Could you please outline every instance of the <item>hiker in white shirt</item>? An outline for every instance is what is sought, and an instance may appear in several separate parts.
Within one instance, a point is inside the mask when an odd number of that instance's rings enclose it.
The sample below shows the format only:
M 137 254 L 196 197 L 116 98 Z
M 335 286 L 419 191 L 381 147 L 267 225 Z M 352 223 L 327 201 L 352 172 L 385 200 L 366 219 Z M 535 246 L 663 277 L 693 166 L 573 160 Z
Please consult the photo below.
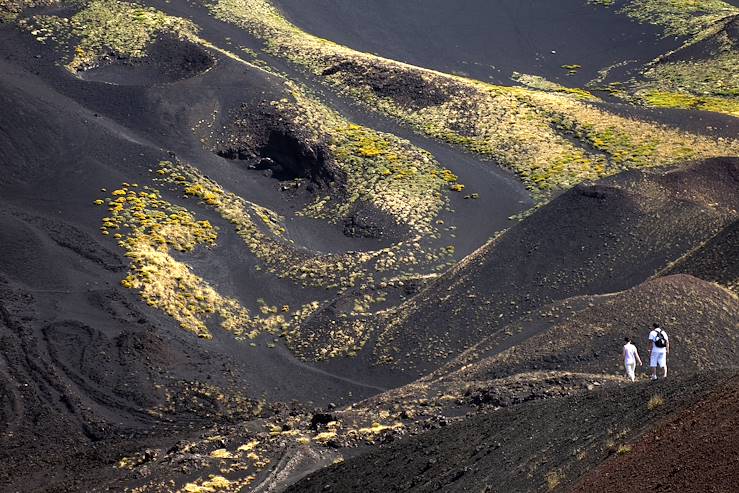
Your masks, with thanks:
M 623 348 L 623 353 L 626 376 L 628 378 L 633 382 L 635 381 L 635 372 L 636 364 L 643 365 L 638 353 L 636 346 L 634 346 L 630 338 L 626 337 L 625 340 L 625 344 Z
M 652 371 L 651 380 L 657 380 L 657 367 L 663 368 L 663 378 L 666 378 L 668 373 L 667 364 L 667 359 L 670 349 L 670 345 L 668 335 L 664 330 L 660 328 L 659 324 L 655 323 L 653 325 L 653 329 L 649 334 L 648 341 L 649 339 L 651 345 L 650 354 L 650 364 Z

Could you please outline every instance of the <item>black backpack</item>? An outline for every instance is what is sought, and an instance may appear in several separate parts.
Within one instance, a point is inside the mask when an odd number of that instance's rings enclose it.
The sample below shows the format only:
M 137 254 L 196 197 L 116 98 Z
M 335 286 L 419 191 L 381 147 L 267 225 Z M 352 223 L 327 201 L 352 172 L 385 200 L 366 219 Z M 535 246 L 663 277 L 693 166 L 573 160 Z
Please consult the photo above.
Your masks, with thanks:
M 657 328 L 656 330 L 655 328 L 656 334 L 654 341 L 653 340 L 654 344 L 657 348 L 666 348 L 667 344 L 667 341 L 664 333 L 661 329 Z

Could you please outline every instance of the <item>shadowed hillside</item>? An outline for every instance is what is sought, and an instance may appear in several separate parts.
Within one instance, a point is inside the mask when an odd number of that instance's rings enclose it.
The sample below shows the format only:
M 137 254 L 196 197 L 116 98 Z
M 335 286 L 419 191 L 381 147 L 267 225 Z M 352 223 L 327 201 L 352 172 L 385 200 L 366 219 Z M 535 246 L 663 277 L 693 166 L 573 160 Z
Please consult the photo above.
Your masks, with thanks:
M 657 488 L 664 483 L 675 489 L 690 488 L 699 483 L 708 491 L 729 491 L 735 487 L 737 455 L 731 451 L 737 439 L 737 407 L 739 403 L 736 377 L 712 395 L 683 410 L 647 432 L 632 444 L 627 452 L 611 458 L 584 477 L 571 491 L 627 491 L 622 482 L 612 480 L 627 474 L 645 478 L 645 486 Z
M 646 448 L 653 429 L 666 429 L 658 426 L 669 416 L 711 409 L 709 393 L 728 396 L 733 407 L 737 376 L 709 373 L 657 385 L 642 383 L 627 387 L 604 389 L 569 398 L 553 399 L 525 404 L 485 415 L 473 417 L 411 438 L 311 475 L 287 490 L 291 492 L 308 491 L 350 491 L 358 488 L 367 491 L 466 491 L 473 489 L 484 491 L 568 491 L 578 477 L 603 460 L 611 471 L 628 461 L 638 462 L 641 450 Z M 695 458 L 692 480 L 710 483 L 713 476 L 720 477 L 737 458 L 733 451 L 730 456 L 719 458 L 717 462 Z M 683 441 L 677 430 L 670 430 L 670 441 L 679 440 L 686 446 L 680 453 L 692 458 L 700 454 L 702 445 Z M 583 485 L 583 492 L 601 486 L 613 492 L 605 477 L 594 476 Z M 656 407 L 647 404 L 657 393 L 664 402 Z M 731 425 L 721 417 L 719 426 Z M 679 417 L 672 426 L 679 426 Z
M 739 258 L 739 223 L 734 221 L 715 236 L 692 252 L 680 259 L 673 265 L 667 268 L 666 273 L 686 273 L 722 284 L 735 292 L 739 289 Z
M 500 330 L 512 321 L 554 301 L 587 294 L 599 294 L 622 290 L 641 282 L 712 238 L 735 220 L 737 208 L 737 160 L 725 159 L 689 165 L 666 171 L 626 173 L 597 184 L 577 186 L 529 216 L 467 259 L 442 279 L 436 282 L 389 316 L 388 326 L 379 338 L 383 344 L 380 355 L 392 358 L 398 353 L 400 365 L 437 359 L 442 360 L 482 337 Z

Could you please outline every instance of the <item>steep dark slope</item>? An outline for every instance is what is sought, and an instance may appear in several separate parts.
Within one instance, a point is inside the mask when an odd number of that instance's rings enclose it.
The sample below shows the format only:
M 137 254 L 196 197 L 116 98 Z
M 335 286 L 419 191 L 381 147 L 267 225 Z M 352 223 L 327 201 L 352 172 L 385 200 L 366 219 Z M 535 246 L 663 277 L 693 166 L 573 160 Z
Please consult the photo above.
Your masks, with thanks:
M 734 373 L 739 365 L 736 321 L 739 317 L 739 301 L 733 293 L 715 284 L 684 275 L 657 278 L 621 293 L 573 298 L 546 307 L 526 319 L 506 327 L 499 337 L 490 337 L 449 364 L 415 382 L 341 408 L 302 409 L 291 406 L 254 420 L 210 428 L 187 439 L 185 448 L 203 456 L 219 452 L 232 461 L 192 464 L 182 471 L 172 472 L 172 465 L 182 460 L 182 448 L 156 449 L 117 479 L 100 484 L 118 485 L 144 478 L 151 487 L 169 479 L 179 484 L 217 474 L 234 483 L 242 479 L 235 464 L 249 466 L 249 460 L 241 445 L 254 442 L 260 457 L 269 459 L 272 466 L 254 473 L 265 489 L 272 484 L 289 485 L 339 457 L 363 466 L 350 466 L 361 473 L 357 479 L 339 479 L 343 471 L 319 473 L 321 487 L 328 481 L 340 492 L 355 487 L 347 481 L 362 481 L 366 472 L 372 491 L 403 490 L 419 484 L 428 489 L 449 487 L 445 482 L 470 474 L 461 484 L 468 487 L 471 481 L 510 481 L 518 491 L 535 486 L 539 480 L 520 471 L 537 468 L 539 477 L 548 474 L 564 483 L 572 481 L 642 432 L 642 426 L 651 426 L 651 414 L 638 414 L 649 409 L 647 392 L 670 394 L 668 402 L 691 398 L 692 389 L 703 386 L 700 392 L 713 392 L 716 375 L 700 377 L 696 383 L 684 383 L 701 373 L 730 370 Z M 646 358 L 640 326 L 656 317 L 664 321 L 673 341 L 670 378 L 647 387 L 633 386 L 622 375 L 620 348 L 625 334 L 632 334 Z M 400 477 L 394 467 L 400 468 L 405 458 L 384 474 L 362 468 L 372 462 L 350 459 L 365 453 L 370 460 L 398 462 L 393 449 L 382 448 L 374 455 L 372 447 L 408 439 L 422 444 L 435 443 L 431 450 L 406 459 L 422 468 Z M 469 438 L 468 456 L 462 451 L 464 443 L 437 442 L 439 429 L 450 427 L 463 434 L 474 434 L 485 414 L 505 412 L 507 417 L 522 414 L 526 433 L 515 425 L 511 433 L 503 429 Z M 607 387 L 601 409 L 584 426 L 574 417 L 561 424 L 563 408 L 581 409 L 581 397 L 598 391 Z M 533 436 L 578 437 L 576 452 L 557 445 L 547 446 Z M 508 470 L 483 466 L 475 473 L 476 461 L 504 461 Z M 454 469 L 440 479 L 433 473 L 427 485 L 425 471 L 437 467 Z M 627 412 L 621 428 L 616 426 L 625 405 L 635 406 L 634 417 Z M 480 459 L 476 453 L 490 445 L 496 457 Z M 537 402 L 573 398 L 567 404 L 535 406 Z M 648 383 L 648 374 L 640 368 L 639 383 Z M 455 457 L 453 465 L 443 465 L 446 453 Z M 678 409 L 669 405 L 661 416 L 674 414 Z M 505 447 L 494 446 L 505 435 Z M 518 455 L 508 456 L 508 450 L 522 451 Z M 529 409 L 538 409 L 527 422 Z M 562 428 L 551 432 L 552 421 Z M 562 461 L 553 471 L 545 468 Z M 589 430 L 602 427 L 596 434 Z
M 739 315 L 739 303 L 733 293 L 717 285 L 687 275 L 676 275 L 652 280 L 624 292 L 596 297 L 587 297 L 569 300 L 547 307 L 534 316 L 508 327 L 505 331 L 516 335 L 510 339 L 520 338 L 525 333 L 528 337 L 523 341 L 510 343 L 511 347 L 488 359 L 484 357 L 479 364 L 461 371 L 457 378 L 463 381 L 474 376 L 486 378 L 505 376 L 528 370 L 559 370 L 589 372 L 612 372 L 617 374 L 621 372 L 620 350 L 624 336 L 631 337 L 646 362 L 648 345 L 646 339 L 652 323 L 657 322 L 667 329 L 674 343 L 670 355 L 670 367 L 676 374 L 688 374 L 701 369 L 727 368 L 739 364 L 739 339 L 736 332 Z M 502 341 L 496 337 L 484 341 L 454 364 L 460 366 L 506 345 L 505 335 L 501 334 Z M 574 310 L 572 305 L 583 307 Z
M 571 491 L 576 492 L 606 491 L 615 493 L 633 491 L 633 486 L 622 478 L 639 478 L 640 487 L 647 489 L 664 489 L 667 484 L 671 491 L 687 491 L 697 489 L 709 492 L 727 492 L 735 490 L 739 476 L 739 453 L 735 446 L 739 438 L 739 382 L 735 379 L 725 387 L 719 389 L 705 399 L 667 419 L 664 423 L 654 427 L 629 446 L 629 450 L 613 457 L 585 475 Z
M 630 386 L 610 387 L 576 396 L 529 403 L 474 417 L 395 443 L 313 474 L 286 491 L 293 492 L 346 491 L 358 490 L 375 492 L 404 491 L 564 491 L 578 479 L 613 454 L 629 454 L 631 444 L 667 417 L 680 412 L 704 399 L 716 402 L 725 395 L 735 407 L 737 376 L 708 373 L 656 384 L 646 382 Z M 715 464 L 703 463 L 705 467 L 693 470 L 695 481 L 708 480 L 736 459 L 735 450 Z M 701 445 L 691 445 L 683 454 L 693 454 L 701 451 Z M 647 404 L 657 393 L 662 399 L 662 405 Z M 677 437 L 668 433 L 667 439 L 671 441 Z
M 171 159 L 170 149 L 197 160 L 204 168 L 224 173 L 231 188 L 268 203 L 280 200 L 277 185 L 257 172 L 248 176 L 240 165 L 232 166 L 201 145 L 190 126 L 216 105 L 248 100 L 243 69 L 220 59 L 220 70 L 207 73 L 213 79 L 180 81 L 178 86 L 117 85 L 80 80 L 57 65 L 54 51 L 4 24 L 0 28 L 0 250 L 0 463 L 0 491 L 90 491 L 90 482 L 116 472 L 112 465 L 125 454 L 155 444 L 168 444 L 215 423 L 251 418 L 258 408 L 269 414 L 271 405 L 256 407 L 268 392 L 274 400 L 333 401 L 375 393 L 381 389 L 320 372 L 297 361 L 285 350 L 267 348 L 264 340 L 257 349 L 225 337 L 206 342 L 183 330 L 171 319 L 141 301 L 136 292 L 120 286 L 130 262 L 112 238 L 100 235 L 101 209 L 93 204 L 102 190 L 126 182 L 152 185 L 151 167 L 163 159 Z M 208 273 L 229 272 L 233 263 L 248 264 L 239 254 L 240 242 L 232 237 L 219 256 L 197 253 L 198 266 Z M 277 99 L 283 95 L 273 81 L 253 71 L 252 85 L 259 101 L 269 88 Z M 264 297 L 271 286 L 263 281 L 245 281 L 240 287 Z M 226 84 L 223 100 L 202 89 Z M 202 217 L 224 225 L 217 215 L 201 209 Z M 278 292 L 292 292 L 279 281 L 271 285 Z M 105 475 L 91 467 L 102 464 Z
M 291 217 L 291 241 L 311 248 L 342 252 L 384 247 L 394 232 L 388 229 L 383 238 L 348 237 L 340 224 L 298 217 L 293 213 L 315 195 L 283 192 L 281 180 L 264 176 L 270 170 L 249 168 L 267 158 L 296 175 L 314 179 L 318 192 L 331 188 L 327 161 L 303 159 L 322 150 L 304 145 L 299 127 L 286 125 L 270 102 L 290 97 L 284 79 L 215 51 L 167 37 L 155 39 L 145 59 L 109 56 L 94 68 L 74 74 L 62 66 L 64 51 L 71 47 L 38 42 L 29 32 L 9 23 L 0 26 L 0 275 L 2 294 L 0 298 L 0 428 L 0 489 L 15 491 L 89 491 L 93 483 L 119 475 L 113 465 L 123 456 L 148 447 L 169 448 L 175 442 L 214 425 L 270 415 L 276 402 L 296 400 L 307 404 L 347 403 L 385 390 L 370 374 L 352 380 L 299 361 L 273 336 L 240 342 L 219 330 L 209 342 L 179 328 L 176 321 L 143 302 L 136 291 L 120 285 L 131 265 L 113 233 L 103 237 L 100 227 L 107 211 L 94 203 L 124 183 L 163 188 L 155 181 L 157 162 L 180 157 L 241 196 Z M 295 305 L 334 295 L 325 289 L 309 288 L 262 271 L 230 223 L 200 202 L 182 197 L 182 191 L 165 189 L 162 196 L 221 229 L 218 248 L 197 250 L 183 258 L 220 290 L 258 311 L 260 297 Z M 239 146 L 236 159 L 223 159 L 230 138 L 240 139 L 239 132 L 258 134 L 251 147 Z M 515 203 L 497 212 L 496 226 L 475 228 L 483 239 L 522 205 Z M 485 172 L 479 179 L 491 187 L 504 178 Z M 234 123 L 238 118 L 253 124 L 245 129 Z M 521 186 L 508 184 L 522 198 Z M 460 152 L 447 149 L 450 161 Z
M 49 315 L 56 319 L 84 317 L 90 309 L 90 319 L 81 321 L 93 326 L 106 323 L 106 313 L 98 313 L 100 303 L 76 298 L 78 292 L 97 291 L 122 293 L 132 305 L 141 305 L 135 293 L 119 286 L 129 263 L 115 242 L 101 236 L 99 230 L 101 211 L 92 203 L 100 196 L 100 189 L 117 185 L 126 180 L 143 184 L 152 183 L 150 167 L 159 160 L 169 158 L 169 154 L 117 121 L 130 118 L 146 100 L 146 96 L 127 95 L 131 104 L 118 106 L 111 117 L 95 112 L 56 91 L 48 84 L 23 69 L 6 65 L 7 70 L 1 83 L 0 97 L 6 110 L 0 116 L 3 132 L 0 136 L 0 163 L 4 172 L 1 179 L 4 233 L 3 238 L 9 250 L 0 264 L 5 275 L 25 289 L 39 290 L 38 297 L 49 297 L 48 303 L 61 305 L 61 309 Z M 223 256 L 203 255 L 199 258 L 201 268 L 218 272 L 229 266 L 229 257 L 238 253 L 239 243 L 232 240 Z M 95 106 L 108 104 L 109 86 L 68 80 L 75 91 L 82 89 L 76 84 L 92 84 L 86 102 Z M 232 182 L 234 188 L 246 187 L 258 193 L 265 182 L 256 177 L 244 177 L 241 169 L 242 180 Z M 172 322 L 144 305 L 139 308 L 155 319 L 177 331 L 182 331 Z M 259 360 L 243 343 L 225 351 L 231 358 L 233 350 L 244 351 L 252 357 L 242 359 L 252 364 Z M 267 353 L 264 362 L 270 366 L 286 357 Z M 224 223 L 215 213 L 203 210 L 202 215 L 215 223 Z M 278 292 L 290 292 L 280 281 L 271 286 Z M 270 287 L 263 282 L 258 290 L 263 297 Z M 239 169 L 228 168 L 221 171 L 238 175 Z M 149 136 L 157 134 L 143 122 Z M 46 75 L 64 78 L 60 68 L 58 73 Z M 268 196 L 272 190 L 261 190 L 262 196 Z M 71 259 L 67 262 L 54 262 L 57 258 Z M 251 282 L 244 282 L 243 287 L 250 290 Z M 173 134 L 180 130 L 179 125 L 173 125 Z M 200 156 L 214 156 L 202 150 Z M 167 118 L 156 124 L 166 126 Z M 265 388 L 253 390 L 257 395 Z M 114 333 L 118 327 L 108 326 Z
M 627 172 L 594 184 L 580 185 L 556 198 L 471 256 L 442 279 L 434 283 L 410 301 L 388 315 L 376 351 L 381 358 L 392 360 L 405 367 L 429 368 L 429 362 L 443 360 L 538 308 L 558 300 L 588 294 L 600 294 L 623 290 L 638 284 L 711 238 L 736 219 L 739 198 L 735 192 L 739 183 L 739 162 L 735 159 L 717 159 L 664 170 Z
M 717 285 L 686 275 L 674 275 L 654 279 L 623 292 L 567 299 L 542 308 L 486 338 L 444 366 L 417 381 L 371 398 L 360 406 L 368 408 L 375 406 L 385 409 L 399 408 L 429 417 L 441 412 L 449 417 L 470 408 L 507 405 L 524 400 L 546 398 L 548 386 L 552 395 L 576 391 L 595 381 L 612 382 L 623 374 L 621 351 L 624 336 L 633 338 L 643 360 L 648 364 L 646 337 L 653 321 L 659 321 L 667 329 L 673 343 L 668 365 L 672 376 L 686 376 L 698 371 L 739 367 L 739 339 L 736 332 L 739 315 L 739 301 L 733 293 Z M 638 378 L 648 378 L 648 366 L 636 369 Z M 430 407 L 417 405 L 424 399 L 434 404 Z
M 83 80 L 104 82 L 117 85 L 146 86 L 170 83 L 194 77 L 212 68 L 216 61 L 208 52 L 201 47 L 189 42 L 184 41 L 170 35 L 159 35 L 148 49 L 148 57 L 140 59 L 111 56 L 101 62 L 98 66 L 78 74 Z
M 682 258 L 666 269 L 665 274 L 678 273 L 686 273 L 727 286 L 735 292 L 739 291 L 739 221 L 735 221 L 694 251 Z

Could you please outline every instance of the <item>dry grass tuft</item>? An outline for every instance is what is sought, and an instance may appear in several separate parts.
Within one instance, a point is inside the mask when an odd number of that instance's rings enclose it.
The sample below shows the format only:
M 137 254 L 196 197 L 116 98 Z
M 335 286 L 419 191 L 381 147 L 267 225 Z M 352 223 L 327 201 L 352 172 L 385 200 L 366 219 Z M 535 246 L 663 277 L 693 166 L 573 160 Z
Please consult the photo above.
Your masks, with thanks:
M 564 478 L 563 472 L 559 471 L 551 471 L 545 475 L 548 490 L 551 491 L 558 487 L 561 483 Z
M 649 400 L 647 404 L 648 409 L 650 410 L 654 410 L 659 407 L 663 405 L 664 405 L 665 401 L 663 397 L 658 394 L 654 394 Z
M 619 455 L 625 455 L 631 452 L 632 450 L 632 446 L 624 444 L 624 445 L 619 446 L 616 452 Z

